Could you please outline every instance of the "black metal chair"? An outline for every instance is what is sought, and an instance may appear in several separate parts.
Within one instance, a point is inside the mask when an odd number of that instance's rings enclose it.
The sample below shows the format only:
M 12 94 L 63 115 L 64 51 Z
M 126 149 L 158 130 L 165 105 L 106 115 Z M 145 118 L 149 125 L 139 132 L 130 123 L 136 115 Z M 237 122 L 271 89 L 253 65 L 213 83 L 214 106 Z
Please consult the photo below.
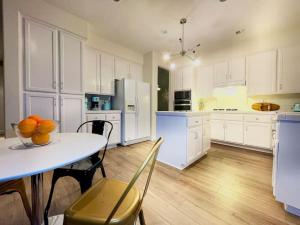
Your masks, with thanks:
M 52 182 L 49 196 L 47 204 L 44 213 L 44 221 L 45 225 L 48 225 L 48 213 L 50 208 L 54 190 L 55 185 L 58 179 L 62 177 L 68 176 L 72 177 L 78 181 L 80 185 L 81 193 L 83 193 L 89 189 L 92 185 L 92 181 L 97 168 L 100 168 L 102 173 L 103 177 L 106 177 L 105 168 L 104 170 L 103 162 L 107 148 L 110 136 L 113 129 L 113 125 L 111 122 L 102 120 L 93 120 L 91 121 L 87 121 L 81 124 L 77 129 L 77 133 L 83 129 L 83 126 L 92 124 L 92 133 L 101 135 L 105 135 L 104 132 L 106 127 L 108 132 L 106 132 L 107 142 L 104 148 L 103 153 L 101 158 L 99 157 L 100 151 L 85 159 L 64 167 L 55 169 L 53 173 Z

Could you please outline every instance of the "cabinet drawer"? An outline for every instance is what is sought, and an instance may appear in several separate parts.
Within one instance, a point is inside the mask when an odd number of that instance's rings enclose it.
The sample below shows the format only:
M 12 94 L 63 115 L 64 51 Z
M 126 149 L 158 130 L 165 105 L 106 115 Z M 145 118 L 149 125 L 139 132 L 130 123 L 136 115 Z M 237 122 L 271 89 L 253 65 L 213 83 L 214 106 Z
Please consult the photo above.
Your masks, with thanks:
M 273 116 L 271 115 L 262 115 L 253 114 L 249 115 L 245 115 L 245 122 L 261 122 L 268 123 L 272 122 L 272 120 Z
M 111 121 L 121 120 L 120 119 L 120 114 L 106 114 L 106 120 Z
M 213 119 L 220 120 L 224 120 L 239 121 L 243 121 L 243 114 L 238 114 L 222 113 L 215 113 L 213 114 L 212 114 L 211 118 Z
M 87 117 L 87 121 L 96 120 L 105 120 L 105 114 L 88 114 Z
M 190 117 L 192 118 L 188 118 L 187 124 L 188 122 L 188 127 L 200 125 L 202 124 L 202 117 Z

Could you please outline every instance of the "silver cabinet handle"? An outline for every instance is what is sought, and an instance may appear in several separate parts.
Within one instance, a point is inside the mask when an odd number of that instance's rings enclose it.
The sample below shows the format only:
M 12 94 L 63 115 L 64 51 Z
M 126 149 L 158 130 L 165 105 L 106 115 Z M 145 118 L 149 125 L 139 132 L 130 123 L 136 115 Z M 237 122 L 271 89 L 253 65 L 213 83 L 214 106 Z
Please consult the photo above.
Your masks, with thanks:
M 55 90 L 57 86 L 55 85 L 57 85 L 55 80 L 54 82 L 53 80 L 53 87 Z
M 64 86 L 63 82 L 60 82 L 60 89 L 63 90 Z
M 283 88 L 283 84 L 281 83 L 279 88 L 280 88 L 281 91 Z

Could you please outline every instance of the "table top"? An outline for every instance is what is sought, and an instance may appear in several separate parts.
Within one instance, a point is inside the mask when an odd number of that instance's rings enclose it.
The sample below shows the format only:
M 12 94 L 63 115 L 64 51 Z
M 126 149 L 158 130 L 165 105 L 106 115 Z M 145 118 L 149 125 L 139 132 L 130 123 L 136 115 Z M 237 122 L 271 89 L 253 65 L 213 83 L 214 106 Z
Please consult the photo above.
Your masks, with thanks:
M 3 140 L 0 140 L 0 182 L 16 179 L 41 173 L 70 164 L 83 159 L 95 153 L 104 147 L 107 140 L 104 136 L 88 133 L 59 133 L 53 142 L 48 145 L 30 148 L 25 149 L 18 138 L 11 138 Z

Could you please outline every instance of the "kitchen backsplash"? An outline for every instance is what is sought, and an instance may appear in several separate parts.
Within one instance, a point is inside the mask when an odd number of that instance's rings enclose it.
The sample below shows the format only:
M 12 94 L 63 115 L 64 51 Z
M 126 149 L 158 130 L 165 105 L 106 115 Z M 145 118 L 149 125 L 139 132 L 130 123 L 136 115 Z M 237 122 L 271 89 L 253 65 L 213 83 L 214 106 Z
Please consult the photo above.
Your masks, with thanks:
M 265 102 L 274 103 L 280 105 L 280 111 L 292 111 L 292 106 L 296 103 L 300 103 L 300 94 L 277 95 L 263 96 L 251 97 L 251 98 L 247 96 L 247 88 L 244 86 L 231 86 L 233 87 L 215 88 L 213 92 L 213 97 L 206 98 L 202 99 L 197 99 L 196 102 L 198 102 L 198 109 L 203 110 L 211 110 L 215 108 L 237 108 L 238 110 L 247 111 L 251 110 L 251 104 L 258 102 Z

